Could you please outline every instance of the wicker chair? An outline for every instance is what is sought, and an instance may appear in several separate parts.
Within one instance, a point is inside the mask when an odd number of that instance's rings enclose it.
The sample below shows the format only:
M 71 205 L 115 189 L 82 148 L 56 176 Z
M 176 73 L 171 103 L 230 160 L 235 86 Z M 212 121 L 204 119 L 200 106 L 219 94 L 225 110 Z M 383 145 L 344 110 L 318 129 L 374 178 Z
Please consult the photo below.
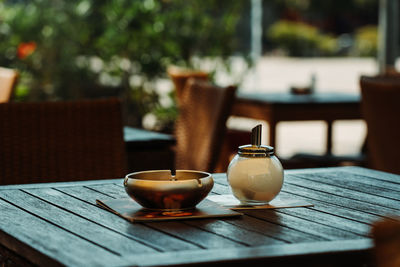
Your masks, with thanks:
M 206 81 L 210 78 L 209 77 L 207 73 L 202 71 L 184 69 L 174 66 L 170 66 L 167 70 L 167 72 L 175 86 L 175 90 L 178 103 L 182 102 L 183 93 L 186 83 L 189 78 L 193 78 Z
M 376 262 L 376 266 L 381 267 L 396 267 L 400 266 L 400 218 L 397 218 L 397 220 L 387 219 L 383 219 L 374 223 L 372 227 L 372 234 L 375 246 L 374 251 L 375 258 Z
M 62 102 L 14 103 L 6 103 L 0 104 L 0 184 L 12 184 L 80 180 L 112 178 L 124 177 L 125 171 L 125 152 L 122 129 L 122 123 L 120 103 L 117 99 L 101 99 L 99 100 L 89 100 Z
M 380 170 L 400 174 L 400 161 L 399 157 L 400 137 L 400 84 L 400 77 L 372 77 L 362 76 L 360 82 L 362 97 L 362 112 L 367 124 L 368 138 L 367 142 L 368 148 L 368 159 L 371 167 Z
M 235 95 L 236 87 L 232 86 L 222 88 L 205 81 L 196 80 L 191 77 L 186 84 L 182 97 L 183 102 L 180 107 L 180 113 L 176 125 L 176 129 L 175 133 L 177 141 L 176 154 L 176 169 L 189 169 L 206 171 L 210 172 L 214 171 L 222 145 L 226 129 L 226 121 L 230 113 L 233 103 Z
M 9 102 L 12 98 L 16 83 L 17 83 L 18 77 L 19 76 L 17 71 L 12 69 L 4 68 L 0 67 L 0 103 Z

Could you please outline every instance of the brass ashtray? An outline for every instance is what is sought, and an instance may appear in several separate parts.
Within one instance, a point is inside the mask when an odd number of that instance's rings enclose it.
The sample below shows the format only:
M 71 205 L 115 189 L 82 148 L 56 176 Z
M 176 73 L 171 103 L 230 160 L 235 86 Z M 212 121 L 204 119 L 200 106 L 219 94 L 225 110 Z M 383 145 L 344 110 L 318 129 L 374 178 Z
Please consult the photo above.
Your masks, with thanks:
M 172 175 L 170 170 L 156 170 L 154 171 L 144 171 L 127 174 L 124 180 L 125 189 L 128 195 L 146 209 L 161 210 L 166 210 L 170 211 L 175 210 L 192 209 L 209 194 L 214 184 L 211 174 L 206 172 L 187 170 L 177 170 L 176 175 Z

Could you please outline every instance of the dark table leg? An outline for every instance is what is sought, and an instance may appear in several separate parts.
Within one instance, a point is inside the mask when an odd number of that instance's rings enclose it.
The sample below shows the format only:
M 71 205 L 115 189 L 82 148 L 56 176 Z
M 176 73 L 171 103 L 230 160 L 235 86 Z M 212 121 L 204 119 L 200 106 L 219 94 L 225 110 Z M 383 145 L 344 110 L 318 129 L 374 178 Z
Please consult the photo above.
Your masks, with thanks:
M 276 153 L 276 124 L 278 124 L 274 121 L 269 121 L 269 144 L 267 145 L 274 147 Z
M 326 121 L 327 125 L 327 132 L 326 149 L 326 153 L 327 155 L 331 155 L 332 153 L 332 146 L 333 142 L 332 140 L 333 136 L 332 132 L 333 130 L 333 126 L 332 128 L 333 121 L 328 121 L 328 120 Z

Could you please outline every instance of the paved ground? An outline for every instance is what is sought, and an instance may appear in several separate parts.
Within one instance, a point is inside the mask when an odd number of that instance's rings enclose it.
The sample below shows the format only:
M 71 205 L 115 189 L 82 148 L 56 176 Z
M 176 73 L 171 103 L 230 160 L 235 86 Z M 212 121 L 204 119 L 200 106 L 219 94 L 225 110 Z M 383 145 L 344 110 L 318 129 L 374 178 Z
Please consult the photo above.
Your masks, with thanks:
M 370 58 L 326 58 L 306 59 L 265 57 L 260 60 L 255 73 L 249 73 L 240 89 L 246 91 L 259 91 L 280 92 L 287 91 L 291 85 L 305 85 L 309 83 L 312 73 L 316 78 L 316 90 L 322 92 L 344 92 L 359 93 L 358 78 L 363 74 L 375 74 L 377 71 L 377 66 L 374 60 Z M 279 155 L 287 157 L 297 152 L 309 152 L 323 154 L 325 145 L 325 126 L 323 122 L 283 122 L 278 124 L 277 133 L 277 151 Z M 336 154 L 351 154 L 359 151 L 366 134 L 366 128 L 363 121 L 356 120 L 354 121 L 339 121 L 334 124 L 334 137 L 333 152 Z M 232 128 L 250 129 L 259 122 L 251 120 L 239 118 L 231 118 L 228 122 L 228 126 Z M 266 122 L 261 122 L 265 128 L 264 134 L 268 126 Z M 266 133 L 262 140 L 268 140 Z

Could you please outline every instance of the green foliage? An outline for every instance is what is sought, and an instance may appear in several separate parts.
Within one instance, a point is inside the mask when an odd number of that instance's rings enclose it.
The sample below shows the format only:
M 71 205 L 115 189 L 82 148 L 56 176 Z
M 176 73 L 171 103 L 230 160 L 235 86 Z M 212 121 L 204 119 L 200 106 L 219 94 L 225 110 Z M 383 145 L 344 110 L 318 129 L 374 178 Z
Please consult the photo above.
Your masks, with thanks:
M 316 27 L 304 23 L 281 20 L 272 25 L 267 31 L 268 38 L 277 46 L 283 49 L 291 56 L 326 56 L 333 55 L 337 46 L 335 38 L 330 35 L 320 33 Z
M 377 35 L 378 35 L 377 27 L 374 25 L 369 25 L 360 28 L 356 31 L 355 36 L 355 46 L 354 53 L 356 56 L 367 57 L 374 57 L 377 55 L 378 43 L 378 39 Z
M 165 77 L 166 66 L 172 64 L 196 68 L 194 58 L 206 56 L 218 58 L 226 62 L 235 51 L 236 45 L 235 32 L 245 1 L 191 0 L 165 0 L 161 1 L 151 0 L 136 1 L 128 0 L 52 0 L 0 1 L 0 65 L 16 68 L 21 71 L 21 78 L 17 92 L 19 99 L 24 100 L 73 99 L 77 98 L 116 95 L 125 100 L 129 124 L 140 125 L 142 117 L 151 110 L 160 110 L 156 83 L 157 79 Z M 30 53 L 18 54 L 21 45 L 34 44 L 35 48 Z

